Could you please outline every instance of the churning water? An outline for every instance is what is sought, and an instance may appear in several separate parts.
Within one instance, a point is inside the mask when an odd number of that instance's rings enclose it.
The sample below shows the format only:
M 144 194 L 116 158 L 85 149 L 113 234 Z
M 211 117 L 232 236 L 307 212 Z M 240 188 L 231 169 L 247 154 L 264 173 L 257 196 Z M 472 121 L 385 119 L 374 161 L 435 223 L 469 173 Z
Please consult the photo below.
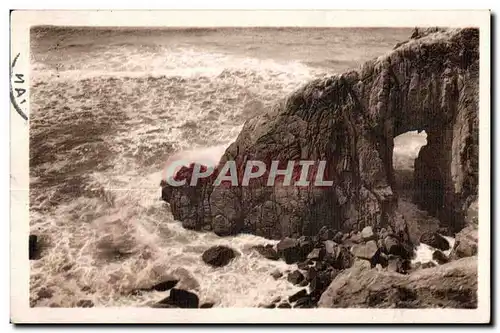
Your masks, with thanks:
M 32 52 L 30 135 L 30 232 L 41 235 L 44 247 L 42 258 L 31 262 L 31 305 L 73 307 L 80 299 L 92 300 L 96 306 L 146 306 L 165 297 L 165 292 L 151 292 L 140 295 L 130 294 L 131 289 L 156 282 L 165 275 L 176 274 L 205 301 L 215 302 L 218 307 L 251 307 L 294 293 L 298 289 L 283 278 L 276 280 L 269 274 L 274 270 L 293 270 L 294 265 L 264 259 L 249 248 L 255 245 L 276 242 L 250 235 L 222 238 L 210 233 L 185 230 L 172 217 L 165 203 L 160 200 L 160 182 L 163 165 L 175 154 L 187 159 L 211 159 L 216 162 L 227 145 L 236 138 L 245 120 L 259 114 L 277 100 L 312 78 L 345 71 L 388 51 L 398 42 L 410 36 L 408 29 L 217 29 L 190 30 L 34 28 L 31 34 Z M 218 244 L 228 244 L 241 254 L 226 267 L 212 269 L 201 261 L 203 250 Z

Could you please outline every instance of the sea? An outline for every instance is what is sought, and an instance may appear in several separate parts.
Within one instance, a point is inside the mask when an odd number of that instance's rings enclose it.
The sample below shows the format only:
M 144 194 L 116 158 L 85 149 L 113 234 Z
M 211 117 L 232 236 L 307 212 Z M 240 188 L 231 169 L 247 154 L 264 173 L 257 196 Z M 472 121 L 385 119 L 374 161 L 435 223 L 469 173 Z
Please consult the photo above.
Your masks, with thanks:
M 30 141 L 30 232 L 39 235 L 42 251 L 41 259 L 30 261 L 30 306 L 73 307 L 88 299 L 97 307 L 125 306 L 146 307 L 168 296 L 168 292 L 130 292 L 139 287 L 150 285 L 172 274 L 182 273 L 203 302 L 213 302 L 215 307 L 255 307 L 292 294 L 301 289 L 286 281 L 286 272 L 296 269 L 296 265 L 265 259 L 251 249 L 254 245 L 276 244 L 271 240 L 245 234 L 232 237 L 218 237 L 212 233 L 186 230 L 172 216 L 166 203 L 160 200 L 160 182 L 166 162 L 174 153 L 188 159 L 211 159 L 216 163 L 226 148 L 237 136 L 245 121 L 262 113 L 274 103 L 310 80 L 357 68 L 365 61 L 385 54 L 411 34 L 411 29 L 377 28 L 159 28 L 56 27 L 45 26 L 31 28 Z M 201 255 L 209 247 L 220 244 L 230 246 L 238 252 L 238 257 L 225 267 L 212 268 L 202 262 Z M 394 149 L 398 161 L 413 161 L 425 139 L 414 134 L 408 149 Z M 285 273 L 281 279 L 274 279 L 269 273 L 276 270 Z

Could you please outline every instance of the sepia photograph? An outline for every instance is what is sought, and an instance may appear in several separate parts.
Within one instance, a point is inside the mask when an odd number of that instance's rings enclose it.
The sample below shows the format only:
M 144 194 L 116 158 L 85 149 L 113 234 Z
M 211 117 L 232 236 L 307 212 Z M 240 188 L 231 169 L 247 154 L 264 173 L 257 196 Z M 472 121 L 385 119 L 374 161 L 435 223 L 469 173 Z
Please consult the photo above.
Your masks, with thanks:
M 488 57 L 489 43 L 489 11 L 477 12 L 486 25 L 427 22 L 420 25 L 364 24 L 336 26 L 332 24 L 242 25 L 205 24 L 184 26 L 100 23 L 76 24 L 46 12 L 45 21 L 25 22 L 23 50 L 11 49 L 11 132 L 16 124 L 25 129 L 16 133 L 26 142 L 11 173 L 12 209 L 24 210 L 18 221 L 27 227 L 11 234 L 12 246 L 20 247 L 15 265 L 26 265 L 26 311 L 56 311 L 61 308 L 85 311 L 138 309 L 149 312 L 157 323 L 171 311 L 199 310 L 202 316 L 211 317 L 210 311 L 257 309 L 273 322 L 273 312 L 293 321 L 303 311 L 321 310 L 327 323 L 348 309 L 423 310 L 468 310 L 489 321 L 489 185 L 480 180 L 490 167 L 480 168 L 480 129 L 489 128 L 489 84 L 479 80 L 489 79 Z M 345 320 L 361 323 L 374 320 L 355 316 Z M 457 321 L 475 318 L 464 313 Z M 363 13 L 375 17 L 382 12 Z M 24 21 L 21 10 L 16 20 Z

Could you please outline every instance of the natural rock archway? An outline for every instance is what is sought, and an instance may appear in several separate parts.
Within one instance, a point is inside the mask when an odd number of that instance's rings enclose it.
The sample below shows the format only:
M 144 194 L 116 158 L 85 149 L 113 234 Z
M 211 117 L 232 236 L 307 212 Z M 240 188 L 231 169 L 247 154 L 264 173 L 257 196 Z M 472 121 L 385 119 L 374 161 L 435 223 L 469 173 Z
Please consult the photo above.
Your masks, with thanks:
M 428 144 L 422 148 L 415 163 L 416 200 L 422 208 L 433 213 L 455 231 L 463 227 L 464 213 L 477 196 L 478 174 L 478 113 L 479 29 L 464 29 L 430 29 L 414 34 L 410 40 L 400 44 L 388 54 L 367 62 L 358 70 L 310 82 L 278 103 L 265 114 L 247 122 L 235 142 L 228 147 L 216 171 L 228 160 L 235 160 L 239 171 L 247 160 L 258 160 L 270 165 L 272 160 L 280 160 L 284 169 L 288 161 L 309 160 L 327 162 L 325 173 L 328 179 L 333 181 L 333 186 L 282 186 L 279 181 L 273 187 L 266 186 L 266 179 L 253 179 L 247 187 L 214 186 L 214 177 L 207 178 L 195 186 L 172 187 L 163 182 L 162 198 L 169 203 L 175 218 L 181 220 L 185 227 L 195 229 L 211 229 L 221 235 L 248 232 L 269 238 L 314 234 L 324 225 L 342 231 L 360 230 L 364 227 L 386 228 L 403 242 L 410 243 L 407 225 L 397 206 L 397 194 L 394 189 L 394 172 L 392 163 L 393 137 L 411 130 L 426 131 Z M 176 178 L 190 177 L 191 168 L 182 168 Z

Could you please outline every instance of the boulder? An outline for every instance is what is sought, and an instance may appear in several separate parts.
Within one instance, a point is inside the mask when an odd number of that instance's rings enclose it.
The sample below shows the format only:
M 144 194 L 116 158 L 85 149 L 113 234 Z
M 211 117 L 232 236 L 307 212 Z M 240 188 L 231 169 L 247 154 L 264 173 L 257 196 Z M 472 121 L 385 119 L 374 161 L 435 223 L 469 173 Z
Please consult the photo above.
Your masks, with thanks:
M 356 244 L 362 243 L 363 241 L 361 234 L 362 233 L 357 232 L 352 234 L 349 240 L 353 243 Z
M 361 237 L 363 240 L 364 241 L 376 240 L 376 236 L 374 232 L 373 231 L 371 226 L 366 226 L 368 227 L 363 228 L 361 232 Z
M 329 286 L 332 281 L 332 271 L 330 270 L 325 270 L 323 271 L 318 271 L 312 279 L 310 283 L 310 285 L 311 295 L 318 296 L 320 296 L 324 291 Z
M 353 255 L 359 258 L 367 260 L 372 260 L 373 257 L 377 254 L 378 248 L 378 247 L 375 241 L 371 240 L 363 244 L 356 244 L 352 247 L 351 251 Z
M 337 243 L 337 244 L 341 244 L 343 242 L 344 238 L 344 234 L 342 232 L 338 231 L 333 238 L 333 241 Z
M 291 305 L 288 303 L 282 303 L 278 305 L 277 308 L 291 308 Z
M 201 304 L 199 308 L 202 309 L 207 308 L 211 308 L 216 304 L 212 302 L 207 302 L 202 304 Z
M 228 247 L 224 246 L 215 246 L 206 250 L 202 255 L 202 259 L 205 263 L 210 265 L 214 267 L 221 267 L 227 265 L 230 261 L 236 257 L 236 252 L 232 249 Z
M 314 261 L 317 261 L 322 259 L 322 258 L 321 254 L 320 256 L 321 250 L 320 248 L 315 248 L 308 254 L 307 259 Z
M 436 233 L 427 232 L 423 234 L 422 234 L 420 238 L 420 242 L 423 243 L 440 250 L 445 251 L 449 250 L 450 248 L 449 242 L 443 237 L 440 234 Z
M 297 263 L 297 268 L 301 270 L 307 270 L 309 266 L 310 263 L 312 263 L 308 260 L 304 261 L 303 261 L 299 263 Z
M 442 252 L 439 250 L 435 250 L 432 255 L 432 259 L 436 261 L 437 263 L 441 265 L 446 263 L 449 262 L 449 258 Z
M 287 280 L 291 283 L 295 285 L 297 285 L 301 283 L 304 279 L 305 278 L 303 274 L 300 271 L 296 270 L 288 274 Z
M 335 235 L 335 231 L 326 226 L 323 226 L 319 231 L 317 237 L 318 235 L 318 241 L 321 241 L 332 240 Z
M 399 256 L 403 258 L 409 259 L 412 255 L 412 251 L 409 249 L 395 237 L 390 235 L 384 239 L 384 248 L 386 253 L 392 255 Z
M 454 259 L 458 259 L 466 257 L 471 256 L 477 255 L 478 247 L 478 230 L 477 225 L 471 224 L 456 234 L 455 239 L 455 243 L 453 249 L 450 254 L 450 258 Z
M 281 240 L 277 245 L 277 251 L 279 255 L 283 258 L 287 264 L 292 264 L 300 261 L 301 256 L 301 252 L 300 248 L 299 243 L 296 239 L 290 238 L 287 237 Z
M 279 258 L 279 256 L 277 252 L 271 247 L 260 245 L 258 245 L 251 248 L 257 251 L 257 252 L 265 258 L 271 260 L 278 260 Z
M 194 293 L 184 290 L 175 288 L 170 290 L 170 295 L 157 303 L 161 304 L 165 304 L 176 307 L 181 308 L 199 308 L 199 300 L 198 296 Z
M 313 308 L 316 306 L 316 302 L 314 300 L 311 296 L 306 296 L 297 300 L 294 306 L 294 308 Z
M 432 268 L 437 266 L 434 262 L 430 261 L 428 262 L 426 262 L 421 265 L 422 270 L 423 269 Z
M 306 236 L 302 236 L 297 239 L 297 240 L 299 244 L 300 251 L 300 255 L 301 259 L 304 258 L 306 258 L 309 253 L 314 249 L 314 243 L 311 239 L 311 238 Z
M 437 267 L 417 270 L 405 275 L 382 270 L 372 269 L 367 261 L 359 260 L 349 269 L 342 272 L 337 276 L 321 296 L 317 307 L 336 308 L 356 308 L 360 307 L 367 308 L 433 308 L 437 307 L 456 308 L 477 308 L 477 257 L 467 257 Z
M 177 289 L 181 289 L 199 291 L 200 287 L 199 283 L 187 269 L 180 267 L 177 268 L 171 272 L 172 277 L 180 282 L 176 285 Z
M 301 290 L 290 296 L 289 296 L 288 300 L 291 304 L 292 303 L 303 297 L 307 296 L 307 290 L 305 289 L 301 289 Z

